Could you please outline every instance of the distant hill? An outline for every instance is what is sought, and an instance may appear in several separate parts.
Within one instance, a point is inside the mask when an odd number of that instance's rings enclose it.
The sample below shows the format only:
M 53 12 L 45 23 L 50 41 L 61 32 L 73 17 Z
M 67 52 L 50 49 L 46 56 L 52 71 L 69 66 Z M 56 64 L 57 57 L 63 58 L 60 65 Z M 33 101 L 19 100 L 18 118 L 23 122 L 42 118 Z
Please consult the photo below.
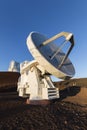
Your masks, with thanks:
M 18 77 L 19 79 L 20 73 L 18 72 L 10 72 L 6 71 L 8 72 L 0 72 L 0 90 L 14 87 L 17 87 Z

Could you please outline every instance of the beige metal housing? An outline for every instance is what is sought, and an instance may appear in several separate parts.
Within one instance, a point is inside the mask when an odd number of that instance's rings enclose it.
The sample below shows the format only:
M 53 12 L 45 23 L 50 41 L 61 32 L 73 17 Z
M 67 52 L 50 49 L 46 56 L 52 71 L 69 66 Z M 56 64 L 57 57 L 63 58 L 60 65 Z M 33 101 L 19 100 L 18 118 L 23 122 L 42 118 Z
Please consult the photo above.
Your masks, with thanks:
M 52 99 L 59 98 L 59 92 L 58 88 L 55 88 L 49 76 L 47 75 L 42 75 L 41 68 L 39 70 L 39 67 L 37 61 L 34 60 L 34 61 L 22 63 L 21 66 L 21 75 L 18 82 L 18 86 L 19 96 L 26 97 L 27 97 L 31 100 L 47 100 Z

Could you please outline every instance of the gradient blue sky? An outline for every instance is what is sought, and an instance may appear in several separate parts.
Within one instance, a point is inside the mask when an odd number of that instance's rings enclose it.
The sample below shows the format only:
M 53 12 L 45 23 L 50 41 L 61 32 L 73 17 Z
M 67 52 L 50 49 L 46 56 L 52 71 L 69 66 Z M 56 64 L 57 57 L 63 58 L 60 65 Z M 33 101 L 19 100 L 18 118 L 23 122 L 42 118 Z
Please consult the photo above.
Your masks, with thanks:
M 87 77 L 87 0 L 0 0 L 0 71 L 6 71 L 8 68 L 9 64 L 11 60 L 15 60 L 19 62 L 23 62 L 25 60 L 32 60 L 32 57 L 27 48 L 26 43 L 26 39 L 28 35 L 31 31 L 37 31 L 41 33 L 47 35 L 45 36 L 50 37 L 62 31 L 66 31 L 71 32 L 74 34 L 75 42 L 75 46 L 72 52 L 69 57 L 74 65 L 76 72 L 75 77 Z

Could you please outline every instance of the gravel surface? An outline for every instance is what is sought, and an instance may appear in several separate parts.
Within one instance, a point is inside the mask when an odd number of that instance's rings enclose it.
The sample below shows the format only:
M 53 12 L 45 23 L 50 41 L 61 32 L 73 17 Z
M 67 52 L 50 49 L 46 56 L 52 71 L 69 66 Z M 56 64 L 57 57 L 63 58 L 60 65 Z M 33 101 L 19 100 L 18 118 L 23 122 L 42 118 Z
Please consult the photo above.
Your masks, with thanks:
M 87 130 L 87 105 L 83 106 L 66 101 L 58 100 L 55 101 L 50 104 L 45 106 L 35 105 L 29 105 L 25 103 L 25 99 L 21 98 L 19 98 L 15 92 L 11 92 L 7 93 L 0 93 L 0 130 Z

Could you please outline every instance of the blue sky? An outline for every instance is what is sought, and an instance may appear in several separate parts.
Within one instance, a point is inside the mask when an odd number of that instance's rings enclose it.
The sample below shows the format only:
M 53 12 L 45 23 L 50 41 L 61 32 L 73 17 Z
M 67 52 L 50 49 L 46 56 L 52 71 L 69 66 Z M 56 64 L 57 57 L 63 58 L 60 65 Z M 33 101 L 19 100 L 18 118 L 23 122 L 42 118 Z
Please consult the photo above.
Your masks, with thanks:
M 25 60 L 32 60 L 32 57 L 27 48 L 26 43 L 26 39 L 30 32 L 32 31 L 36 31 L 46 35 L 49 38 L 58 33 L 62 31 L 66 31 L 71 32 L 74 34 L 75 44 L 75 46 L 72 52 L 69 57 L 74 65 L 76 72 L 75 77 L 87 77 L 87 0 L 0 0 L 0 71 L 5 71 L 9 68 L 8 67 L 11 60 L 15 60 L 19 62 L 23 62 Z

